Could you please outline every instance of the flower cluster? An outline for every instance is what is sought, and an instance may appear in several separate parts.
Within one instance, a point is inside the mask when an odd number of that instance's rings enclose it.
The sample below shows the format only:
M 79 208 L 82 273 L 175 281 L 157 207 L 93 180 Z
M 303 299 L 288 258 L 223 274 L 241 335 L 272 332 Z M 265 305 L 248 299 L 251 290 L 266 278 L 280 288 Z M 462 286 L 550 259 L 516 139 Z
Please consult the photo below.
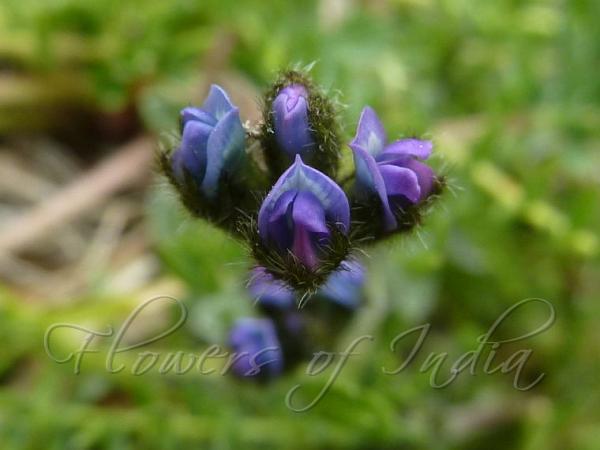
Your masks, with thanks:
M 354 138 L 345 146 L 338 126 L 337 103 L 316 86 L 305 72 L 292 70 L 282 73 L 265 95 L 262 121 L 250 130 L 244 128 L 238 111 L 223 88 L 213 85 L 202 107 L 187 107 L 182 110 L 180 137 L 174 146 L 160 153 L 161 168 L 178 192 L 183 203 L 193 215 L 212 222 L 246 243 L 255 261 L 250 277 L 249 290 L 266 319 L 241 319 L 231 330 L 230 346 L 248 356 L 237 361 L 233 368 L 239 375 L 272 378 L 293 364 L 310 346 L 311 337 L 307 331 L 307 317 L 313 323 L 331 314 L 323 310 L 335 310 L 337 314 L 347 314 L 360 306 L 365 272 L 355 255 L 358 248 L 415 228 L 429 205 L 441 191 L 444 180 L 425 163 L 432 153 L 432 142 L 412 137 L 389 142 L 383 126 L 374 110 L 367 106 L 361 113 Z M 347 155 L 354 161 L 354 170 L 339 177 L 340 159 Z
M 363 266 L 356 261 L 343 262 L 338 270 L 332 273 L 324 284 L 310 299 L 305 308 L 298 309 L 297 305 L 301 300 L 296 292 L 280 280 L 275 279 L 264 267 L 257 267 L 252 270 L 248 287 L 250 297 L 267 319 L 239 319 L 231 329 L 229 344 L 238 356 L 236 363 L 232 368 L 234 373 L 240 377 L 256 377 L 260 379 L 269 379 L 281 374 L 284 370 L 292 368 L 305 357 L 309 356 L 317 345 L 315 331 L 320 329 L 324 332 L 331 332 L 332 326 L 341 327 L 363 301 L 363 290 L 365 275 Z

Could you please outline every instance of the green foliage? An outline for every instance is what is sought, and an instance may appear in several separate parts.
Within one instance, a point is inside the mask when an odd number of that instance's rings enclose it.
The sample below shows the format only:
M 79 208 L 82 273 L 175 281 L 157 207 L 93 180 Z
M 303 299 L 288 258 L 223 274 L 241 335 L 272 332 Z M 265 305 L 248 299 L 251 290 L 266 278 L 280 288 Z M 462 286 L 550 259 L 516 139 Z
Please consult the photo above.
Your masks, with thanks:
M 225 69 L 260 87 L 268 84 L 276 71 L 298 61 L 317 61 L 312 73 L 318 83 L 344 92 L 344 142 L 348 142 L 363 104 L 371 104 L 388 126 L 390 137 L 424 135 L 433 138 L 439 166 L 447 173 L 448 193 L 416 234 L 368 250 L 368 305 L 349 325 L 337 348 L 343 350 L 355 337 L 370 333 L 375 339 L 361 344 L 321 403 L 307 413 L 293 413 L 284 404 L 287 391 L 301 383 L 294 405 L 301 407 L 315 398 L 334 368 L 314 377 L 304 374 L 305 367 L 269 386 L 254 386 L 216 375 L 106 374 L 102 355 L 87 355 L 80 376 L 72 375 L 72 364 L 59 365 L 48 358 L 41 345 L 45 327 L 56 322 L 90 323 L 97 329 L 119 324 L 133 307 L 132 299 L 87 298 L 59 308 L 41 302 L 31 305 L 0 290 L 0 438 L 2 449 L 77 448 L 223 448 L 596 449 L 600 444 L 599 390 L 600 244 L 599 168 L 600 82 L 594 71 L 600 48 L 599 3 L 591 0 L 542 2 L 434 0 L 398 0 L 386 2 L 349 2 L 348 10 L 326 12 L 333 2 L 235 1 L 4 0 L 0 6 L 0 66 L 48 80 L 56 74 L 67 76 L 79 97 L 101 109 L 116 110 L 131 102 L 152 131 L 175 128 L 178 109 L 190 103 L 198 77 L 211 75 L 210 60 L 201 59 L 226 31 L 236 40 Z M 148 226 L 166 271 L 186 282 L 190 319 L 185 327 L 153 350 L 199 352 L 223 338 L 230 320 L 253 309 L 242 288 L 248 262 L 243 248 L 215 228 L 184 219 L 173 195 L 160 188 L 149 204 Z M 477 346 L 476 339 L 511 305 L 530 296 L 549 300 L 556 310 L 556 323 L 540 336 L 503 346 L 500 361 L 523 347 L 534 350 L 521 379 L 530 381 L 545 372 L 544 381 L 528 392 L 514 391 L 511 375 L 463 374 L 446 389 L 431 389 L 428 374 L 417 370 L 429 352 L 449 352 L 452 360 Z M 393 377 L 380 370 L 397 368 L 409 352 L 416 336 L 390 351 L 390 342 L 397 334 L 428 322 L 432 329 L 414 364 Z M 497 331 L 500 338 L 514 337 L 536 328 L 545 318 L 539 309 L 522 310 Z M 0 127 L 11 125 L 16 106 L 0 98 Z M 80 344 L 80 336 L 56 342 L 63 356 Z M 342 162 L 351 160 L 349 149 L 342 149 Z M 49 121 L 42 108 L 30 109 Z M 23 96 L 40 103 L 48 97 Z

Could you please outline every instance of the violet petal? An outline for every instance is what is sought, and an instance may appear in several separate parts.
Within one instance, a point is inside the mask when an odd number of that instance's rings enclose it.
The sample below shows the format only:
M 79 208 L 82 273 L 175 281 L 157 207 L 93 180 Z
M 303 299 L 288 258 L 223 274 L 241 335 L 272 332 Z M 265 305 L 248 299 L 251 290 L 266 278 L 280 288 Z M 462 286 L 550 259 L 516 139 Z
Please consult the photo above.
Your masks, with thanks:
M 365 149 L 368 153 L 374 157 L 380 154 L 383 150 L 387 141 L 386 133 L 382 124 L 374 110 L 368 106 L 363 109 L 358 123 L 356 135 L 350 145 L 352 147 L 357 146 Z

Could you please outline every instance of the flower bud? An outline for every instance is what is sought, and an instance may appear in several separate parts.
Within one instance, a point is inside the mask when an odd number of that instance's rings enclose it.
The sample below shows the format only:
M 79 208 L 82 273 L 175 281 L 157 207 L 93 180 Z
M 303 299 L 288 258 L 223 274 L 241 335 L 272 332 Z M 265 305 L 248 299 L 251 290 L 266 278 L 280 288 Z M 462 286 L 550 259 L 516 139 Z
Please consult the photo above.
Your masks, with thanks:
M 317 85 L 310 76 L 310 68 L 283 70 L 263 96 L 262 125 L 257 135 L 264 153 L 264 159 L 271 182 L 276 181 L 283 172 L 293 163 L 295 156 L 300 155 L 304 162 L 330 177 L 335 178 L 339 166 L 340 150 L 342 145 L 338 120 L 338 103 L 335 95 L 328 93 Z
M 373 109 L 365 107 L 362 112 L 357 129 L 356 135 L 350 145 L 353 151 L 356 170 L 356 186 L 357 194 L 365 196 L 375 194 L 379 197 L 383 211 L 383 222 L 385 230 L 389 232 L 398 228 L 396 214 L 405 207 L 420 203 L 428 197 L 433 189 L 435 181 L 435 175 L 432 169 L 420 161 L 426 159 L 431 155 L 432 145 L 430 141 L 414 139 L 403 139 L 388 144 L 384 128 Z
M 266 247 L 274 246 L 281 255 L 290 253 L 302 264 L 312 270 L 318 267 L 321 255 L 331 239 L 331 227 L 337 227 L 342 233 L 347 234 L 350 223 L 349 203 L 345 194 L 335 182 L 319 171 L 303 164 L 301 157 L 297 154 L 295 163 L 281 176 L 264 201 L 260 209 L 258 219 L 258 229 L 261 240 Z
M 296 297 L 294 292 L 285 282 L 276 279 L 263 267 L 256 267 L 251 271 L 250 280 L 248 286 L 248 290 L 253 299 L 261 306 L 270 310 L 286 310 L 290 309 L 294 306 Z
M 195 180 L 203 194 L 208 198 L 212 199 L 216 196 L 220 182 L 224 173 L 233 173 L 244 153 L 245 141 L 245 132 L 240 119 L 238 108 L 233 106 L 224 90 L 218 86 L 213 85 L 207 98 L 201 108 L 193 107 L 184 108 L 181 112 L 182 138 L 179 148 L 173 153 L 171 161 L 173 172 L 178 182 L 182 184 L 186 181 L 186 172 Z
M 280 90 L 272 104 L 273 122 L 274 130 L 276 141 L 281 150 L 285 152 L 291 160 L 297 155 L 300 155 L 306 159 L 315 148 L 315 142 L 310 127 L 308 115 L 308 93 L 306 88 L 300 84 L 293 84 L 287 86 Z
M 236 356 L 231 368 L 235 375 L 241 377 L 253 377 L 270 379 L 280 375 L 283 369 L 283 355 L 273 322 L 267 319 L 244 318 L 236 321 L 230 333 L 229 343 Z
M 363 293 L 362 292 L 365 280 L 365 271 L 363 266 L 358 261 L 350 260 L 342 263 L 339 268 L 331 274 L 321 289 L 317 292 L 317 296 L 332 302 L 343 307 L 351 310 L 355 309 L 360 305 Z

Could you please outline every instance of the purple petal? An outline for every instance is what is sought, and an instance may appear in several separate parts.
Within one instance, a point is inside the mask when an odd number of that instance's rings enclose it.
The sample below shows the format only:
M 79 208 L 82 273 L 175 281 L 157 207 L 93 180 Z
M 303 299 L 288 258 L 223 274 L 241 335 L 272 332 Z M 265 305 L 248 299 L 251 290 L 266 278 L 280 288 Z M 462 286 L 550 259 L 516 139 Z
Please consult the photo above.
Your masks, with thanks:
M 209 197 L 214 197 L 216 194 L 219 180 L 224 169 L 231 171 L 236 167 L 238 161 L 243 157 L 245 144 L 245 132 L 240 120 L 238 108 L 233 108 L 223 116 L 213 130 L 208 140 L 206 152 L 207 153 L 206 174 L 202 183 L 202 190 Z
M 306 266 L 312 269 L 319 265 L 318 250 L 318 243 L 324 244 L 329 236 L 329 231 L 326 225 L 324 211 L 317 198 L 311 192 L 299 192 L 294 201 L 292 210 L 293 226 L 293 234 L 292 253 Z
M 431 141 L 411 138 L 409 139 L 402 139 L 394 142 L 386 146 L 382 153 L 377 158 L 377 162 L 385 161 L 389 161 L 405 156 L 411 156 L 423 160 L 429 158 L 432 152 L 433 145 Z
M 387 231 L 391 231 L 397 227 L 397 222 L 391 210 L 387 194 L 384 180 L 380 172 L 380 168 L 376 163 L 374 158 L 363 148 L 354 144 L 350 144 L 353 151 L 356 174 L 357 190 L 357 195 L 366 194 L 377 194 L 380 200 L 384 216 L 384 226 Z
M 237 321 L 230 332 L 229 341 L 230 346 L 237 356 L 232 366 L 233 373 L 241 377 L 265 376 L 272 377 L 279 375 L 283 368 L 283 356 L 273 323 L 267 319 L 244 318 Z
M 264 306 L 287 310 L 293 308 L 295 301 L 295 295 L 292 289 L 283 282 L 276 279 L 262 267 L 255 267 L 251 273 L 251 278 L 248 287 L 249 292 L 257 302 Z
M 203 110 L 215 117 L 217 121 L 231 111 L 234 107 L 224 89 L 217 85 L 213 84 L 210 89 L 209 94 L 202 106 Z
M 343 232 L 347 233 L 349 229 L 350 214 L 348 201 L 346 195 L 336 183 L 321 172 L 303 164 L 301 157 L 297 155 L 294 164 L 282 174 L 263 202 L 259 212 L 258 222 L 260 235 L 264 239 L 268 239 L 268 221 L 279 198 L 288 191 L 311 192 L 317 199 L 323 208 L 327 222 L 336 224 Z
M 185 107 L 180 113 L 182 122 L 182 126 L 185 126 L 190 121 L 198 121 L 208 125 L 214 126 L 217 122 L 217 119 L 209 113 L 199 108 L 195 107 Z
M 323 207 L 315 195 L 310 192 L 300 191 L 297 195 L 293 203 L 292 219 L 295 226 L 300 226 L 312 233 L 320 233 L 329 234 L 329 231 L 326 225 Z
M 198 180 L 202 180 L 206 170 L 206 149 L 209 138 L 212 131 L 212 127 L 201 122 L 191 121 L 184 126 L 181 143 L 179 148 L 173 156 L 173 166 L 176 177 L 183 182 L 183 169 L 185 168 L 192 176 Z
M 292 218 L 292 213 L 293 203 L 298 193 L 295 191 L 288 191 L 281 196 L 277 201 L 267 222 L 267 229 L 262 236 L 268 236 L 268 240 L 273 242 L 282 250 L 290 248 L 293 241 L 292 231 L 293 227 Z
M 304 86 L 300 85 L 290 85 L 281 90 L 275 99 L 272 106 L 273 110 L 274 128 L 275 136 L 279 147 L 291 157 L 293 157 L 297 154 L 305 156 L 314 148 L 314 140 L 310 128 L 308 117 L 308 111 L 307 92 Z
M 390 165 L 379 165 L 379 169 L 385 183 L 387 195 L 391 197 L 403 196 L 409 199 L 413 203 L 417 203 L 420 198 L 421 192 L 416 173 L 407 168 Z
M 407 168 L 411 170 L 416 174 L 421 192 L 420 197 L 420 201 L 424 200 L 432 192 L 436 178 L 435 173 L 429 166 L 424 163 L 419 161 L 412 157 L 406 156 L 402 156 L 390 161 L 386 161 L 385 165 L 390 165 Z
M 427 165 L 421 162 L 414 159 L 411 159 L 404 164 L 405 167 L 411 170 L 416 174 L 420 188 L 420 197 L 419 201 L 423 200 L 429 196 L 433 190 L 434 185 L 435 181 L 435 172 Z
M 376 113 L 371 107 L 368 106 L 363 109 L 358 123 L 356 135 L 350 145 L 353 149 L 356 146 L 364 149 L 371 155 L 375 157 L 382 152 L 387 141 L 387 139 L 384 128 Z
M 302 227 L 295 227 L 292 248 L 291 250 L 293 254 L 302 264 L 311 269 L 318 267 L 319 263 L 319 259 L 315 245 L 308 230 L 307 230 Z

